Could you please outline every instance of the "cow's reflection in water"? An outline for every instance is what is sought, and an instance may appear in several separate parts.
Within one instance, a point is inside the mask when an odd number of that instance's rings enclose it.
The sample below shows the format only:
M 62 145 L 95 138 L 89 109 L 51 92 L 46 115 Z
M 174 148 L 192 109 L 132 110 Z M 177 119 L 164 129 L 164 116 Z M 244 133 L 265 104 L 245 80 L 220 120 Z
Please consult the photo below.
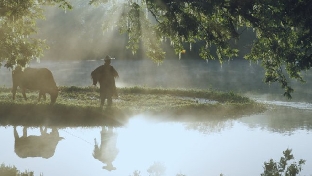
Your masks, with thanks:
M 59 136 L 59 132 L 56 128 L 52 128 L 51 132 L 49 133 L 47 132 L 47 128 L 40 127 L 40 135 L 38 136 L 32 135 L 28 136 L 27 133 L 27 127 L 23 127 L 23 135 L 20 137 L 17 131 L 15 126 L 14 125 L 15 148 L 15 152 L 19 157 L 23 158 L 32 157 L 36 157 L 49 158 L 53 156 L 55 152 L 56 147 L 59 141 L 63 139 L 63 138 Z
M 103 163 L 106 164 L 103 168 L 109 171 L 116 170 L 116 166 L 115 168 L 112 163 L 115 159 L 119 152 L 120 151 L 116 148 L 117 138 L 117 134 L 114 132 L 112 127 L 102 127 L 101 134 L 101 142 L 100 147 L 95 138 L 95 142 L 93 154 L 94 158 L 97 159 Z

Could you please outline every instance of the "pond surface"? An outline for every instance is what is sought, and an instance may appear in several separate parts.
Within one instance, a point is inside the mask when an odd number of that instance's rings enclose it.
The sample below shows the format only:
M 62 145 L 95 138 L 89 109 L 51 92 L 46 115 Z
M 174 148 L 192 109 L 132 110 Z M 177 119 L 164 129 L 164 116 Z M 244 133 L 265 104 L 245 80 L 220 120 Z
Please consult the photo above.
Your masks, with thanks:
M 216 175 L 260 175 L 263 171 L 263 163 L 271 158 L 277 161 L 282 157 L 282 152 L 288 148 L 292 149 L 296 161 L 303 159 L 307 160 L 300 175 L 312 175 L 312 156 L 311 152 L 312 144 L 312 124 L 311 83 L 302 85 L 295 82 L 294 86 L 297 91 L 292 100 L 288 100 L 281 96 L 282 92 L 278 85 L 267 85 L 261 82 L 263 72 L 257 64 L 252 64 L 240 61 L 228 63 L 221 66 L 212 62 L 206 63 L 196 63 L 177 61 L 169 61 L 158 67 L 146 61 L 138 62 L 114 61 L 113 64 L 121 76 L 117 81 L 117 86 L 121 87 L 125 86 L 142 85 L 153 87 L 194 88 L 206 89 L 211 88 L 226 91 L 232 91 L 244 94 L 258 101 L 274 106 L 264 113 L 227 120 L 209 120 L 202 122 L 168 122 L 156 121 L 157 117 L 146 114 L 139 114 L 131 117 L 128 123 L 121 127 L 115 127 L 109 126 L 65 128 L 51 127 L 27 127 L 0 126 L 0 164 L 14 165 L 21 171 L 29 170 L 34 171 L 36 176 L 41 173 L 45 176 L 68 175 L 82 176 L 91 175 L 127 176 L 132 175 L 137 171 L 141 176 L 156 175 L 163 175 L 174 176 L 178 174 L 183 174 L 187 176 Z M 83 61 L 85 62 L 43 63 L 39 64 L 33 63 L 33 66 L 42 66 L 50 68 L 54 75 L 58 85 L 91 86 L 90 72 L 103 61 Z M 0 68 L 0 86 L 11 87 L 10 72 L 2 68 Z M 307 78 L 311 77 L 311 73 L 305 73 Z
M 282 108 L 277 111 L 271 110 L 261 114 L 244 117 L 236 120 L 212 121 L 187 123 L 157 122 L 148 120 L 142 115 L 134 116 L 125 127 L 114 128 L 107 126 L 91 128 L 78 127 L 74 128 L 63 128 L 57 129 L 60 138 L 55 145 L 55 134 L 52 138 L 52 129 L 48 128 L 47 134 L 40 134 L 40 128 L 27 128 L 27 136 L 42 136 L 31 143 L 23 144 L 28 149 L 36 147 L 37 156 L 31 155 L 35 153 L 24 149 L 25 155 L 21 157 L 21 149 L 14 145 L 23 137 L 23 127 L 15 127 L 19 137 L 14 137 L 14 130 L 12 126 L 0 127 L 1 153 L 0 161 L 10 165 L 14 165 L 21 170 L 31 170 L 38 174 L 43 172 L 45 176 L 66 175 L 110 175 L 114 176 L 131 175 L 136 171 L 140 171 L 141 175 L 151 175 L 151 173 L 164 173 L 160 175 L 175 175 L 179 174 L 190 175 L 218 175 L 222 173 L 226 175 L 260 175 L 263 170 L 263 163 L 272 158 L 277 161 L 282 156 L 282 152 L 288 148 L 292 149 L 296 160 L 303 159 L 307 161 L 301 174 L 310 176 L 312 172 L 312 156 L 310 150 L 312 148 L 311 133 L 312 122 L 310 113 L 298 109 Z M 39 148 L 46 148 L 53 154 L 48 156 L 41 153 Z M 95 139 L 99 149 L 95 151 Z M 28 153 L 31 157 L 24 156 Z M 41 140 L 46 141 L 37 144 Z

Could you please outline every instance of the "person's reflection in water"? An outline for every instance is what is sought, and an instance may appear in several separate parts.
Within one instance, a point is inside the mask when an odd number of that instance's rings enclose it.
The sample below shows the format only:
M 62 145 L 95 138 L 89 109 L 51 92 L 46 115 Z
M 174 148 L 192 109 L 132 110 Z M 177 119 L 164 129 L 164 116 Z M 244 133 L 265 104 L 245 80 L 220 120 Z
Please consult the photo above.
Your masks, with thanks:
M 65 138 L 59 136 L 59 132 L 56 128 L 52 128 L 52 130 L 49 134 L 47 131 L 47 128 L 40 127 L 40 135 L 38 136 L 32 135 L 28 136 L 27 133 L 27 127 L 23 127 L 23 135 L 20 137 L 16 129 L 16 126 L 14 126 L 14 130 L 15 146 L 14 145 L 15 152 L 19 157 L 23 158 L 32 157 L 36 157 L 49 158 L 53 156 L 57 145 L 60 140 L 64 139 Z
M 102 127 L 101 136 L 101 142 L 100 147 L 98 144 L 95 138 L 95 142 L 93 154 L 93 156 L 96 160 L 97 159 L 103 163 L 106 164 L 103 168 L 109 171 L 116 170 L 116 166 L 115 168 L 112 163 L 115 159 L 119 152 L 119 151 L 116 147 L 117 138 L 117 134 L 114 132 L 112 127 Z

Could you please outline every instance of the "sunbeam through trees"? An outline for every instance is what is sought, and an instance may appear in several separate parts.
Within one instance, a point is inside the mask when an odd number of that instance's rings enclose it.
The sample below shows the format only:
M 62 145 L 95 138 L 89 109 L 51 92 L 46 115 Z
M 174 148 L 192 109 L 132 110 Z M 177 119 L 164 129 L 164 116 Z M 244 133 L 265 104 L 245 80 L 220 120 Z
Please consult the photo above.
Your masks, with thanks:
M 128 39 L 125 47 L 135 54 L 140 50 L 144 51 L 145 56 L 159 63 L 165 59 L 167 49 L 163 43 L 169 42 L 174 51 L 179 57 L 183 54 L 192 50 L 194 46 L 198 47 L 198 55 L 205 60 L 218 59 L 221 63 L 226 59 L 243 57 L 251 61 L 260 62 L 265 70 L 264 83 L 278 82 L 284 90 L 286 97 L 290 98 L 293 90 L 289 82 L 293 79 L 303 82 L 302 72 L 310 69 L 312 61 L 311 48 L 312 43 L 311 34 L 311 14 L 312 2 L 307 0 L 293 1 L 223 0 L 213 1 L 165 0 L 85 0 L 90 6 L 102 8 L 105 17 L 102 22 L 104 33 L 108 30 L 116 30 L 127 35 Z M 68 9 L 73 9 L 78 2 L 62 0 L 50 0 L 46 1 L 40 0 L 5 0 L 0 3 L 0 28 L 1 32 L 0 39 L 0 63 L 8 68 L 12 68 L 16 65 L 24 66 L 32 60 L 41 58 L 48 47 L 42 38 L 35 37 L 37 30 L 37 20 L 44 18 L 44 6 L 49 5 L 59 6 L 69 13 Z M 251 39 L 251 50 L 243 56 L 238 55 L 241 47 L 234 43 L 239 41 L 242 35 L 251 30 L 256 37 Z

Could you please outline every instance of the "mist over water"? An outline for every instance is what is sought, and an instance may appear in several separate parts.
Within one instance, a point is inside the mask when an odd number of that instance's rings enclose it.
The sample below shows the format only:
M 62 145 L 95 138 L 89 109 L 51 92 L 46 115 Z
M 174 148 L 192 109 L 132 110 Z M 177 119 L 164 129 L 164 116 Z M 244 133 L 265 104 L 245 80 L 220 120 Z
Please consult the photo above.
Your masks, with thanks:
M 184 174 L 188 176 L 211 175 L 259 175 L 263 169 L 263 163 L 271 158 L 278 160 L 282 155 L 282 151 L 288 148 L 293 149 L 295 160 L 304 159 L 308 160 L 303 168 L 302 175 L 312 175 L 312 157 L 309 153 L 311 146 L 312 113 L 311 70 L 301 74 L 308 83 L 304 84 L 294 81 L 290 82 L 295 91 L 292 99 L 288 100 L 282 95 L 283 91 L 278 83 L 267 84 L 263 83 L 264 72 L 260 64 L 254 63 L 241 59 L 236 59 L 225 62 L 221 65 L 218 61 L 204 61 L 186 54 L 181 57 L 169 53 L 165 61 L 159 65 L 148 59 L 140 51 L 134 55 L 124 48 L 127 42 L 127 35 L 120 35 L 114 29 L 103 32 L 101 28 L 103 19 L 111 17 L 104 15 L 103 10 L 107 7 L 89 7 L 85 1 L 75 1 L 76 5 L 74 11 L 62 10 L 54 7 L 46 9 L 47 20 L 39 22 L 40 29 L 38 36 L 46 39 L 51 48 L 46 52 L 40 63 L 34 61 L 29 64 L 30 67 L 45 67 L 51 70 L 58 86 L 73 86 L 86 87 L 92 85 L 91 72 L 97 67 L 104 63 L 103 59 L 107 54 L 117 58 L 111 63 L 118 72 L 120 77 L 116 81 L 117 87 L 141 86 L 156 88 L 208 89 L 239 93 L 254 99 L 259 102 L 278 106 L 263 113 L 242 117 L 237 119 L 219 120 L 208 120 L 204 122 L 161 122 L 149 121 L 150 114 L 137 114 L 132 117 L 128 124 L 122 127 L 112 127 L 108 126 L 89 128 L 80 127 L 74 128 L 58 128 L 59 136 L 64 138 L 54 145 L 54 155 L 47 159 L 40 157 L 34 157 L 20 158 L 15 151 L 14 126 L 0 126 L 0 139 L 2 143 L 0 147 L 0 163 L 14 165 L 21 170 L 34 170 L 36 175 L 42 172 L 44 176 L 67 175 L 108 175 L 113 176 L 132 175 L 134 171 L 139 170 L 142 176 L 151 175 L 150 171 L 158 168 L 168 175 Z M 118 153 L 110 158 L 116 170 L 109 171 L 104 168 L 105 163 L 93 157 L 95 139 L 100 145 L 105 143 L 106 139 L 110 139 L 109 148 Z M 11 70 L 1 67 L 0 72 L 0 87 L 12 87 Z M 28 127 L 28 134 L 40 138 L 41 134 L 38 127 Z M 17 132 L 21 136 L 24 128 L 18 125 Z
M 145 114 L 135 115 L 125 126 L 115 128 L 108 126 L 89 128 L 78 127 L 74 128 L 58 128 L 59 136 L 65 138 L 58 142 L 53 156 L 47 159 L 36 157 L 19 158 L 14 151 L 14 144 L 13 127 L 0 127 L 0 140 L 5 142 L 1 145 L 0 149 L 5 152 L 1 155 L 0 162 L 13 165 L 22 170 L 33 170 L 37 175 L 42 172 L 46 176 L 74 174 L 78 176 L 89 175 L 108 175 L 112 176 L 131 175 L 136 171 L 140 171 L 140 176 L 146 176 L 157 172 L 167 176 L 182 174 L 190 176 L 211 175 L 218 175 L 222 173 L 226 175 L 261 175 L 263 163 L 271 158 L 277 161 L 282 155 L 282 151 L 288 148 L 292 149 L 296 160 L 303 159 L 307 160 L 302 172 L 304 176 L 312 173 L 311 156 L 307 154 L 312 146 L 310 139 L 312 123 L 310 116 L 307 112 L 303 113 L 286 108 L 275 111 L 270 110 L 264 113 L 244 117 L 234 120 L 214 120 L 203 122 L 186 123 L 174 122 L 160 122 L 156 123 L 147 119 Z M 103 168 L 106 164 L 93 157 L 94 147 L 94 140 L 103 145 L 110 151 L 117 151 L 116 155 L 107 154 L 116 170 L 110 171 Z M 40 136 L 38 127 L 32 127 L 28 129 L 28 135 Z M 17 127 L 18 134 L 22 135 L 22 127 Z
M 186 47 L 186 54 L 182 54 L 180 61 L 178 55 L 174 54 L 170 45 L 163 44 L 167 53 L 166 58 L 163 63 L 159 65 L 144 56 L 142 49 L 133 55 L 130 50 L 125 49 L 128 41 L 128 36 L 125 34 L 120 35 L 117 29 L 113 26 L 107 30 L 103 30 L 103 21 L 112 22 L 117 20 L 119 16 L 110 14 L 108 10 L 110 7 L 110 2 L 104 5 L 94 6 L 90 6 L 87 1 L 81 0 L 76 1 L 70 1 L 74 7 L 71 11 L 52 6 L 45 7 L 44 12 L 46 19 L 38 21 L 38 32 L 37 37 L 45 39 L 50 48 L 44 52 L 44 56 L 40 59 L 42 63 L 30 62 L 29 67 L 45 67 L 51 70 L 58 86 L 89 86 L 92 84 L 90 76 L 91 71 L 103 63 L 103 59 L 106 55 L 110 55 L 116 58 L 112 64 L 119 73 L 120 77 L 116 83 L 118 87 L 139 86 L 169 88 L 204 89 L 210 89 L 224 91 L 231 91 L 243 94 L 261 101 L 273 100 L 278 101 L 311 102 L 311 90 L 310 92 L 312 72 L 309 71 L 302 73 L 307 83 L 303 84 L 296 81 L 292 81 L 291 86 L 295 89 L 292 100 L 288 100 L 282 95 L 284 91 L 278 83 L 267 84 L 263 83 L 264 71 L 260 64 L 250 62 L 240 58 L 226 61 L 222 65 L 217 61 L 211 61 L 207 62 L 198 58 L 198 49 L 196 45 L 191 48 Z M 10 70 L 4 68 L 0 68 L 0 86 L 11 87 L 12 83 Z M 243 37 L 244 42 L 240 43 L 241 50 L 246 50 L 248 37 L 253 37 L 247 32 Z M 121 5 L 124 1 L 115 1 Z
M 0 127 L 1 135 L 0 141 L 5 141 L 0 150 L 10 151 L 1 157 L 0 162 L 13 165 L 22 170 L 34 170 L 36 174 L 42 172 L 46 176 L 69 174 L 82 175 L 109 175 L 113 176 L 126 175 L 131 175 L 134 171 L 139 170 L 142 176 L 149 175 L 148 170 L 155 167 L 164 168 L 167 175 L 185 174 L 189 176 L 207 173 L 214 175 L 224 174 L 235 175 L 258 175 L 263 171 L 262 164 L 271 158 L 278 160 L 282 155 L 282 151 L 288 148 L 292 149 L 297 160 L 302 158 L 307 160 L 302 173 L 307 175 L 312 173 L 311 166 L 312 158 L 307 153 L 312 146 L 310 141 L 312 125 L 311 113 L 310 88 L 304 89 L 308 85 L 294 84 L 299 88 L 291 101 L 282 96 L 282 91 L 278 85 L 267 85 L 262 82 L 263 71 L 259 65 L 240 60 L 234 60 L 226 63 L 221 66 L 218 62 L 170 59 L 159 66 L 150 60 L 121 60 L 117 58 L 111 63 L 119 73 L 120 77 L 116 81 L 117 87 L 139 86 L 168 88 L 201 89 L 210 89 L 235 92 L 245 94 L 261 102 L 269 104 L 280 105 L 280 108 L 274 108 L 262 113 L 231 120 L 215 120 L 204 122 L 185 123 L 177 122 L 170 123 L 164 122 L 151 122 L 145 119 L 149 114 L 141 114 L 131 117 L 131 121 L 123 127 L 112 129 L 117 134 L 116 147 L 119 151 L 112 163 L 116 170 L 108 171 L 102 168 L 106 165 L 93 157 L 94 139 L 100 142 L 103 129 L 98 127 L 88 129 L 82 128 L 65 128 L 58 129 L 60 137 L 65 138 L 58 142 L 53 157 L 46 159 L 36 157 L 23 159 L 18 157 L 14 152 L 14 147 L 13 127 Z M 48 67 L 52 72 L 58 86 L 91 86 L 92 82 L 90 77 L 91 71 L 103 63 L 103 60 L 89 60 L 85 61 L 64 61 L 54 62 L 50 61 L 34 62 L 30 63 L 30 67 Z M 12 83 L 10 70 L 0 68 L 0 86 L 10 87 Z M 29 134 L 38 135 L 39 131 L 36 127 L 30 129 Z M 247 161 L 250 166 L 242 172 L 241 168 Z M 17 127 L 18 133 L 22 135 L 22 127 Z M 51 170 L 51 166 L 56 169 Z
M 266 84 L 263 82 L 264 72 L 261 65 L 243 60 L 239 59 L 226 62 L 221 65 L 216 61 L 211 61 L 207 62 L 203 60 L 177 59 L 168 59 L 159 65 L 148 59 L 134 60 L 124 60 L 117 58 L 111 63 L 121 76 L 115 80 L 117 87 L 142 86 L 157 88 L 203 89 L 207 89 L 218 90 L 227 92 L 230 91 L 248 96 L 262 102 L 269 101 L 273 101 L 277 104 L 283 105 L 283 102 L 295 102 L 312 103 L 312 92 L 310 91 L 312 75 L 310 71 L 303 73 L 304 78 L 308 83 L 302 83 L 292 80 L 291 85 L 296 91 L 292 94 L 293 99 L 289 100 L 283 96 L 284 91 L 278 83 Z M 31 67 L 45 67 L 51 70 L 58 86 L 79 86 L 84 87 L 92 85 L 91 72 L 97 67 L 105 62 L 100 59 L 95 60 L 77 61 L 48 61 L 44 60 L 39 63 L 33 61 L 28 65 Z M 0 71 L 0 87 L 12 87 L 11 71 L 3 67 Z M 303 104 L 299 106 L 305 106 Z

